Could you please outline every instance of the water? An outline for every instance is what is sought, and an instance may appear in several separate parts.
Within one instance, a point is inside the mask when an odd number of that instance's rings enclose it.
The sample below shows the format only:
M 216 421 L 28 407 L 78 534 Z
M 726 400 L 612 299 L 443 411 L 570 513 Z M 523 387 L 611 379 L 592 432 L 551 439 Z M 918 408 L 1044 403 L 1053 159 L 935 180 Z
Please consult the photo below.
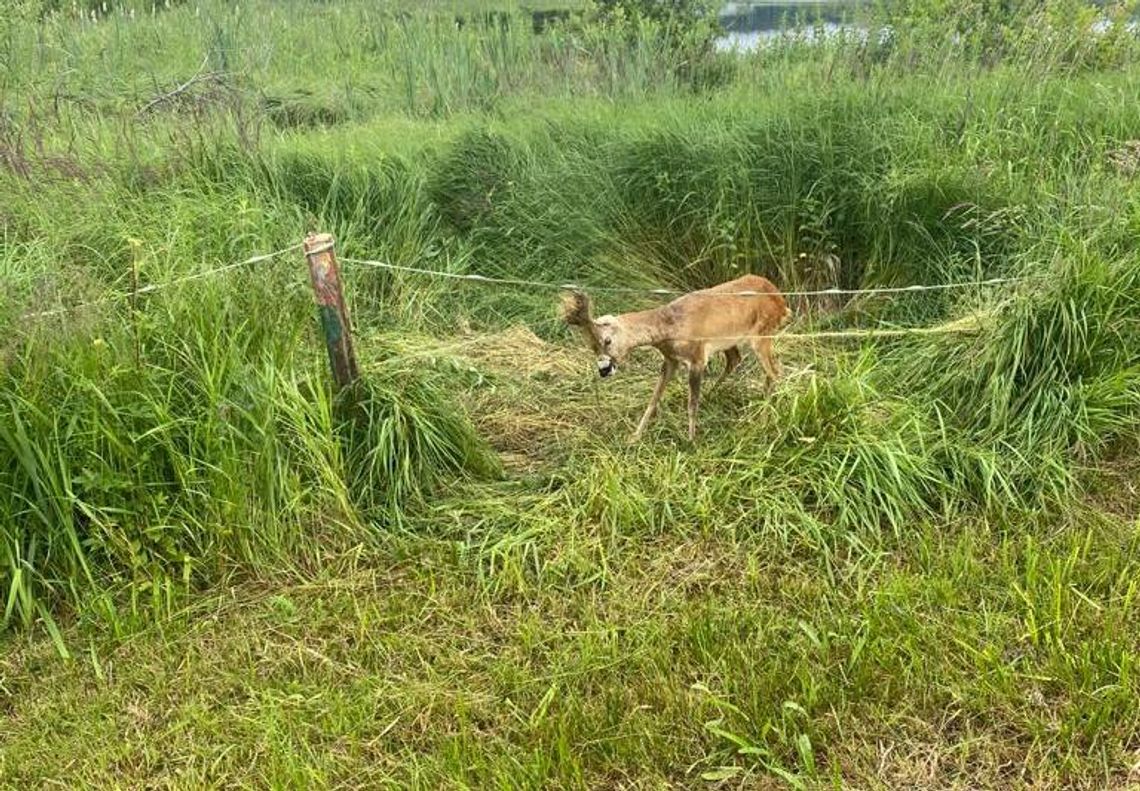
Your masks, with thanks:
M 726 33 L 717 39 L 716 46 L 719 51 L 750 52 L 781 38 L 791 38 L 810 43 L 821 41 L 840 35 L 866 40 L 868 28 L 847 21 L 861 4 L 860 0 L 849 0 L 845 2 L 817 2 L 813 0 L 786 0 L 782 2 L 730 2 L 723 7 L 719 15 Z M 1112 25 L 1106 17 L 1094 24 L 1094 33 L 1105 33 Z M 1129 23 L 1128 28 L 1135 34 L 1139 29 L 1136 21 Z M 883 30 L 881 35 L 889 37 L 889 31 Z
M 799 39 L 808 42 L 813 42 L 841 34 L 865 38 L 867 32 L 866 28 L 855 25 L 826 22 L 817 26 L 745 31 L 729 31 L 715 40 L 716 48 L 720 51 L 729 51 L 748 52 L 756 49 L 764 44 L 782 37 Z
M 809 42 L 820 40 L 839 34 L 851 34 L 863 37 L 867 32 L 864 27 L 851 24 L 844 19 L 860 4 L 858 0 L 846 2 L 824 2 L 787 0 L 783 2 L 729 2 L 720 11 L 720 22 L 727 32 L 717 40 L 717 48 L 722 51 L 751 51 L 777 38 L 790 36 Z

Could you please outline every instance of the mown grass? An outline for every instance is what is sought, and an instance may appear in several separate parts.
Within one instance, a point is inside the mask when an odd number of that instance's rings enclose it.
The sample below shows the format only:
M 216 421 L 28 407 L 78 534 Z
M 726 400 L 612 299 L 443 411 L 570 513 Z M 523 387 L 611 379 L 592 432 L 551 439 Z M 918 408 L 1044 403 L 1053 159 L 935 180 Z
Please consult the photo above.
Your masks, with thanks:
M 980 5 L 949 21 L 904 8 L 889 42 L 843 37 L 812 48 L 789 40 L 741 58 L 706 51 L 701 29 L 580 17 L 535 36 L 525 15 L 488 27 L 398 5 L 297 3 L 123 5 L 109 14 L 6 18 L 0 96 L 0 320 L 0 586 L 7 632 L 0 664 L 0 779 L 6 785 L 78 784 L 651 787 L 676 785 L 1125 786 L 1137 779 L 1136 465 L 1140 428 L 1140 193 L 1128 142 L 1140 136 L 1135 41 L 1124 29 L 1051 38 L 1060 2 L 1021 24 L 989 26 Z M 768 399 L 748 368 L 707 396 L 697 445 L 684 442 L 684 392 L 677 385 L 639 448 L 623 443 L 650 392 L 655 369 L 647 354 L 613 383 L 592 379 L 588 355 L 555 319 L 556 291 L 497 288 L 343 265 L 365 379 L 358 393 L 332 395 L 299 251 L 125 299 L 133 284 L 161 284 L 295 244 L 308 229 L 333 232 L 341 256 L 562 283 L 694 288 L 754 270 L 789 288 L 858 287 L 1028 276 L 1016 286 L 796 303 L 797 329 L 955 324 L 963 333 L 887 340 L 782 342 L 787 379 Z M 616 312 L 654 302 L 598 293 L 598 310 Z M 954 41 L 944 26 L 966 20 L 972 34 Z
M 678 524 L 655 535 L 631 531 L 607 548 L 606 585 L 588 582 L 597 567 L 552 574 L 522 590 L 484 586 L 486 572 L 449 542 L 397 545 L 388 564 L 331 562 L 319 574 L 202 598 L 160 637 L 111 645 L 99 639 L 66 667 L 42 651 L 19 647 L 3 660 L 16 677 L 15 707 L 5 726 L 5 775 L 16 786 L 65 775 L 74 782 L 283 785 L 526 786 L 701 785 L 705 772 L 729 778 L 729 785 L 761 785 L 777 768 L 809 782 L 927 786 L 1003 786 L 1071 784 L 1124 787 L 1131 755 L 1118 749 L 1136 739 L 1128 655 L 1118 637 L 1136 626 L 1120 609 L 1136 571 L 1136 540 L 1104 525 L 1075 526 L 1042 537 L 965 522 L 950 531 L 927 527 L 896 543 L 867 542 L 808 552 L 769 541 L 762 553 L 713 526 L 701 530 Z M 564 556 L 599 540 L 577 532 L 556 542 Z M 75 756 L 62 769 L 58 755 Z

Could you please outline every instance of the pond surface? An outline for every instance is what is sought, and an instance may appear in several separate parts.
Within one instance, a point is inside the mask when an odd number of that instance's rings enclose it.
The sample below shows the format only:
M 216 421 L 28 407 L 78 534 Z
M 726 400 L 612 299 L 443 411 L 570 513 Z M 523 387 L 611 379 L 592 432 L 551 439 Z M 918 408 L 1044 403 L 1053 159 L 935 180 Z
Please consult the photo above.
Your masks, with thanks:
M 867 28 L 852 22 L 857 11 L 868 4 L 868 0 L 757 0 L 753 2 L 727 2 L 718 14 L 725 33 L 715 42 L 720 51 L 751 51 L 780 36 L 793 36 L 801 40 L 811 42 L 842 34 L 866 37 Z M 1094 32 L 1103 33 L 1112 26 L 1106 15 L 1094 24 Z M 1140 24 L 1135 18 L 1126 26 L 1134 33 L 1140 32 Z M 1104 6 L 1103 2 L 1092 1 L 1093 5 Z
M 864 3 L 857 0 L 822 2 L 815 0 L 785 0 L 781 2 L 729 2 L 719 12 L 720 21 L 726 32 L 717 42 L 718 49 L 745 51 L 754 49 L 763 43 L 781 35 L 794 35 L 808 41 L 824 38 L 842 32 L 865 34 L 865 28 L 852 24 L 850 20 L 856 10 Z

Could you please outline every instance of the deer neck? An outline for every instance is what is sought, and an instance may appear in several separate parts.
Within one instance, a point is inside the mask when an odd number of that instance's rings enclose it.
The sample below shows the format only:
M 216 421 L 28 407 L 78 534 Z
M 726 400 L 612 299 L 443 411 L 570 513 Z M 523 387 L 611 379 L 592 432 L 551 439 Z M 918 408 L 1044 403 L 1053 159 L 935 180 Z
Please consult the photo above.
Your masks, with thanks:
M 634 348 L 655 345 L 666 339 L 666 334 L 660 314 L 661 308 L 653 309 L 622 314 L 619 319 L 629 339 L 630 348 Z

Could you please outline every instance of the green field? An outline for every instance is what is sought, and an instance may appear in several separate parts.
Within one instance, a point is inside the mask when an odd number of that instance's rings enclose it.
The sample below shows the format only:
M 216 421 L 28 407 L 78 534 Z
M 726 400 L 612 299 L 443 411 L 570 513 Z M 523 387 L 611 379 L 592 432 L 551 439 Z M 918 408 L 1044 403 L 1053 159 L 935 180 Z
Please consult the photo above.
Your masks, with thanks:
M 895 3 L 892 39 L 839 37 L 814 46 L 785 40 L 744 56 L 714 52 L 706 26 L 587 9 L 535 35 L 528 3 L 190 2 L 83 4 L 43 15 L 40 2 L 16 2 L 0 21 L 0 772 L 0 787 L 198 787 L 888 788 L 1135 787 L 1140 774 L 1140 41 L 1121 23 L 1097 31 L 1095 13 L 1063 0 L 1006 19 L 981 2 L 952 14 L 929 4 Z M 605 288 L 692 289 L 756 271 L 788 290 L 949 284 L 1008 277 L 1016 282 L 929 291 L 795 298 L 791 333 L 940 328 L 899 337 L 796 337 L 776 341 L 786 376 L 769 398 L 754 360 L 704 399 L 698 442 L 686 440 L 685 389 L 678 379 L 641 444 L 625 443 L 652 391 L 659 361 L 648 350 L 612 381 L 597 378 L 592 355 L 557 317 L 558 290 L 427 277 L 358 261 L 592 288 L 599 314 L 659 305 L 662 297 Z M 333 396 L 300 242 L 309 230 L 335 235 L 364 380 L 351 397 Z M 456 25 L 455 14 L 495 7 L 508 15 Z

